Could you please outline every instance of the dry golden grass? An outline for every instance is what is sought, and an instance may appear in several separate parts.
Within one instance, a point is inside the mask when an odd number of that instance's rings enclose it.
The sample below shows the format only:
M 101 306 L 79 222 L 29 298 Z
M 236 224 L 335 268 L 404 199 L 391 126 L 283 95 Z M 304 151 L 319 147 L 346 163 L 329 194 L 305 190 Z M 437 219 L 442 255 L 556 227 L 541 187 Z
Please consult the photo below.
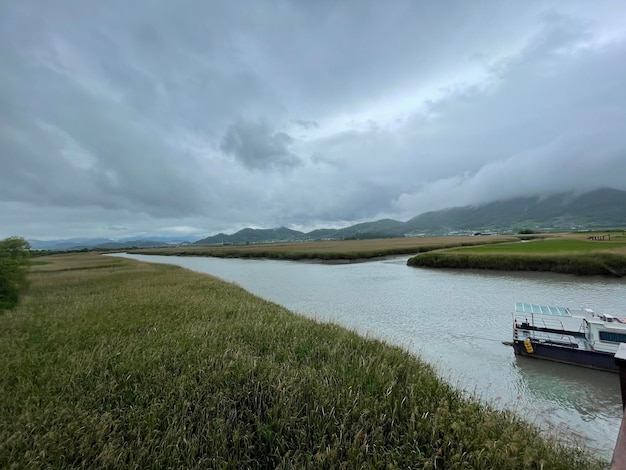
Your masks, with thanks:
M 102 269 L 120 267 L 124 263 L 118 258 L 99 256 L 88 256 L 84 253 L 69 253 L 67 254 L 58 254 L 53 256 L 37 257 L 35 263 L 31 269 L 31 273 L 49 272 L 63 270 L 71 270 Z
M 508 236 L 490 237 L 477 237 L 465 236 L 463 237 L 427 237 L 356 240 L 334 241 L 322 241 L 295 243 L 277 243 L 229 246 L 193 246 L 132 250 L 133 253 L 171 255 L 231 257 L 261 257 L 285 259 L 349 259 L 370 258 L 401 254 L 412 254 L 440 248 L 490 243 L 496 243 L 517 240 L 517 238 Z

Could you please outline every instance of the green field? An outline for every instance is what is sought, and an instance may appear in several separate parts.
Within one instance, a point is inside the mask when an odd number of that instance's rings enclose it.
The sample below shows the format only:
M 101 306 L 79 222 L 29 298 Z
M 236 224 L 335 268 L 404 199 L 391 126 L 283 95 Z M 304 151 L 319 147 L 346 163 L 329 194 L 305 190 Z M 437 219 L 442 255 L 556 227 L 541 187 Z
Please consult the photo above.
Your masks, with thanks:
M 537 429 L 506 412 L 500 412 L 479 403 L 437 378 L 432 367 L 401 349 L 361 337 L 338 326 L 314 322 L 254 296 L 235 285 L 172 266 L 146 264 L 124 259 L 85 254 L 48 257 L 32 269 L 32 285 L 17 308 L 0 313 L 0 468 L 358 468 L 591 469 L 607 467 L 579 449 L 570 448 L 544 438 Z
M 433 251 L 410 258 L 406 264 L 416 267 L 425 267 L 467 269 L 484 269 L 510 271 L 546 271 L 559 273 L 583 275 L 626 276 L 626 237 L 621 232 L 612 235 L 609 242 L 607 235 L 604 240 L 589 240 L 590 234 L 570 234 L 552 235 L 553 238 L 520 242 L 456 248 Z
M 541 240 L 493 245 L 488 245 L 455 249 L 454 252 L 471 253 L 518 253 L 541 254 L 583 253 L 614 252 L 614 251 L 626 248 L 626 241 L 591 241 L 575 239 L 550 239 L 546 240 Z

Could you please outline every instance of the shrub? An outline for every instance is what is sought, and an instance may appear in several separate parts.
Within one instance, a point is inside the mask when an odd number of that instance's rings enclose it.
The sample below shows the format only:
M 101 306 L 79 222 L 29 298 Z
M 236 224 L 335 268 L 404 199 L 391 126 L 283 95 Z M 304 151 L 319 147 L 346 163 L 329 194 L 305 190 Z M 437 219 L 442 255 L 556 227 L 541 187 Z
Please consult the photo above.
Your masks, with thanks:
M 9 309 L 14 307 L 18 302 L 20 292 L 28 286 L 27 274 L 29 269 L 30 247 L 29 243 L 25 239 L 18 237 L 10 237 L 0 241 L 0 309 Z

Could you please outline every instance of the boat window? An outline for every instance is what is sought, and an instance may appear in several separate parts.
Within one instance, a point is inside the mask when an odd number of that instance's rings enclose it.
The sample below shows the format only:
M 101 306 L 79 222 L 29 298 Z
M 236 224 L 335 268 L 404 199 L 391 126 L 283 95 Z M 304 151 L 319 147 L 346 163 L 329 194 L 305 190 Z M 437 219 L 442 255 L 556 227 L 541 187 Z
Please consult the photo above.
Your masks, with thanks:
M 604 331 L 600 331 L 599 336 L 600 340 L 605 341 L 620 343 L 624 342 L 625 344 L 626 342 L 626 334 L 616 333 Z

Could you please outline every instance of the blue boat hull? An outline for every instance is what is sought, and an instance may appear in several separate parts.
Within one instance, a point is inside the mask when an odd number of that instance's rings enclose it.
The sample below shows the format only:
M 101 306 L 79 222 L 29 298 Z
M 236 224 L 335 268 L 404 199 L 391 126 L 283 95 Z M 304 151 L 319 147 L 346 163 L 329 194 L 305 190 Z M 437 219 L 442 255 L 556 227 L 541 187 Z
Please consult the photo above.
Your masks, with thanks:
M 528 357 L 547 360 L 586 367 L 601 370 L 613 372 L 618 372 L 618 368 L 615 363 L 614 354 L 579 349 L 533 341 L 531 339 L 532 352 L 528 349 L 523 341 L 516 341 L 512 343 L 515 354 Z

